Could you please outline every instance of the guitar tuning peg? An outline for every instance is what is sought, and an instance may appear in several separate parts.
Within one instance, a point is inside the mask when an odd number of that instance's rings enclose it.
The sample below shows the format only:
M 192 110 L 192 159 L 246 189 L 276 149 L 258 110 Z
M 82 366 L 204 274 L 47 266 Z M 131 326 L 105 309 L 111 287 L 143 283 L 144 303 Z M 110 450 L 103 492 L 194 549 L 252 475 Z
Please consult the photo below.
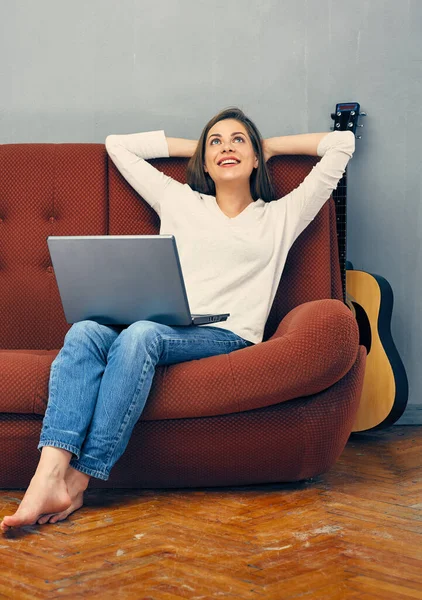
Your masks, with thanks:
M 367 113 L 363 112 L 362 112 L 361 111 L 360 116 L 365 116 L 363 117 L 367 116 Z
M 334 121 L 335 119 L 335 115 L 336 117 L 335 113 L 331 113 L 331 117 Z
M 364 125 L 363 124 L 359 124 L 358 127 L 364 127 Z
M 333 126 L 329 128 L 331 129 L 329 130 L 334 131 L 334 127 Z
M 356 136 L 357 139 L 362 139 L 362 136 Z

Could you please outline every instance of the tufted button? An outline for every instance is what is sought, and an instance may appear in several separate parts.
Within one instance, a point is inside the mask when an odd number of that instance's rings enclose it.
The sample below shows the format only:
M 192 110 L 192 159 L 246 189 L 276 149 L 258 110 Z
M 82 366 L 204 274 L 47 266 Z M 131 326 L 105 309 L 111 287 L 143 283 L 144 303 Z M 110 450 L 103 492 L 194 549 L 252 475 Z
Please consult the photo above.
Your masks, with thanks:
M 51 266 L 47 267 L 47 271 L 51 273 L 52 271 L 53 273 L 53 268 L 54 267 Z
M 3 223 L 3 219 L 1 217 L 0 220 L 0 224 Z
M 55 218 L 53 216 L 49 218 L 49 220 L 51 223 L 55 222 Z

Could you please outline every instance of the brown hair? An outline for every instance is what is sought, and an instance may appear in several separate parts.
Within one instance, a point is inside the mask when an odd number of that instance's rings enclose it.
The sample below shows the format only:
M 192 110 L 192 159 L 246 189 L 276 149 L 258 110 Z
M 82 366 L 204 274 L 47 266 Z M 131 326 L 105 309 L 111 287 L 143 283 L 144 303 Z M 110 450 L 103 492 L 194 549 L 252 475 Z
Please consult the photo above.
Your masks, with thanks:
M 259 163 L 257 168 L 252 171 L 250 178 L 250 189 L 252 198 L 256 200 L 260 198 L 267 202 L 275 199 L 275 193 L 270 178 L 264 157 L 262 145 L 262 137 L 256 125 L 246 116 L 242 110 L 236 107 L 230 107 L 223 110 L 211 119 L 205 126 L 199 139 L 197 149 L 187 165 L 187 182 L 192 189 L 201 193 L 215 196 L 216 192 L 214 182 L 208 173 L 204 172 L 205 154 L 205 145 L 208 132 L 217 122 L 227 119 L 235 119 L 244 125 L 248 133 L 255 153 L 258 157 Z

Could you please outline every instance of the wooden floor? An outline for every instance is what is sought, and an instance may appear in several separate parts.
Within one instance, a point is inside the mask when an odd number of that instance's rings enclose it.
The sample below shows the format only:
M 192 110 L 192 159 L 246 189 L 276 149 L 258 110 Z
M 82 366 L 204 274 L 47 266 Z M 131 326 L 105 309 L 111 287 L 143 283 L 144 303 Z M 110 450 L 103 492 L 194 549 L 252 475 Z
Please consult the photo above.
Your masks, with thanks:
M 259 599 L 286 600 L 297 598 L 332 600 L 361 600 L 422 598 L 422 427 L 394 426 L 386 430 L 352 436 L 338 464 L 328 474 L 300 484 L 276 484 L 222 488 L 87 492 L 85 506 L 62 523 L 28 527 L 0 537 L 0 598 L 32 599 L 43 598 L 79 598 L 157 600 Z M 0 491 L 0 517 L 15 510 L 24 492 Z

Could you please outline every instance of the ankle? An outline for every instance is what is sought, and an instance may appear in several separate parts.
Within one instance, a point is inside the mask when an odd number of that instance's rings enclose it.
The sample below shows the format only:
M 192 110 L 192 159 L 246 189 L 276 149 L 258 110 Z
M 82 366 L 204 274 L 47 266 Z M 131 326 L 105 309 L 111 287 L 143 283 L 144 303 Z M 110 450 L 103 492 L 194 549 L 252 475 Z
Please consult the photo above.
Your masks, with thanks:
M 73 454 L 63 449 L 46 446 L 42 448 L 41 457 L 37 468 L 37 472 L 54 479 L 64 479 L 70 461 Z
M 35 473 L 34 476 L 38 475 L 44 478 L 60 481 L 65 479 L 66 470 L 62 466 L 58 464 L 50 464 L 42 463 L 44 464 L 39 464 Z
M 78 491 L 85 491 L 88 486 L 90 480 L 90 476 L 76 469 L 69 465 L 66 475 L 66 480 L 67 484 L 73 487 L 78 489 Z

